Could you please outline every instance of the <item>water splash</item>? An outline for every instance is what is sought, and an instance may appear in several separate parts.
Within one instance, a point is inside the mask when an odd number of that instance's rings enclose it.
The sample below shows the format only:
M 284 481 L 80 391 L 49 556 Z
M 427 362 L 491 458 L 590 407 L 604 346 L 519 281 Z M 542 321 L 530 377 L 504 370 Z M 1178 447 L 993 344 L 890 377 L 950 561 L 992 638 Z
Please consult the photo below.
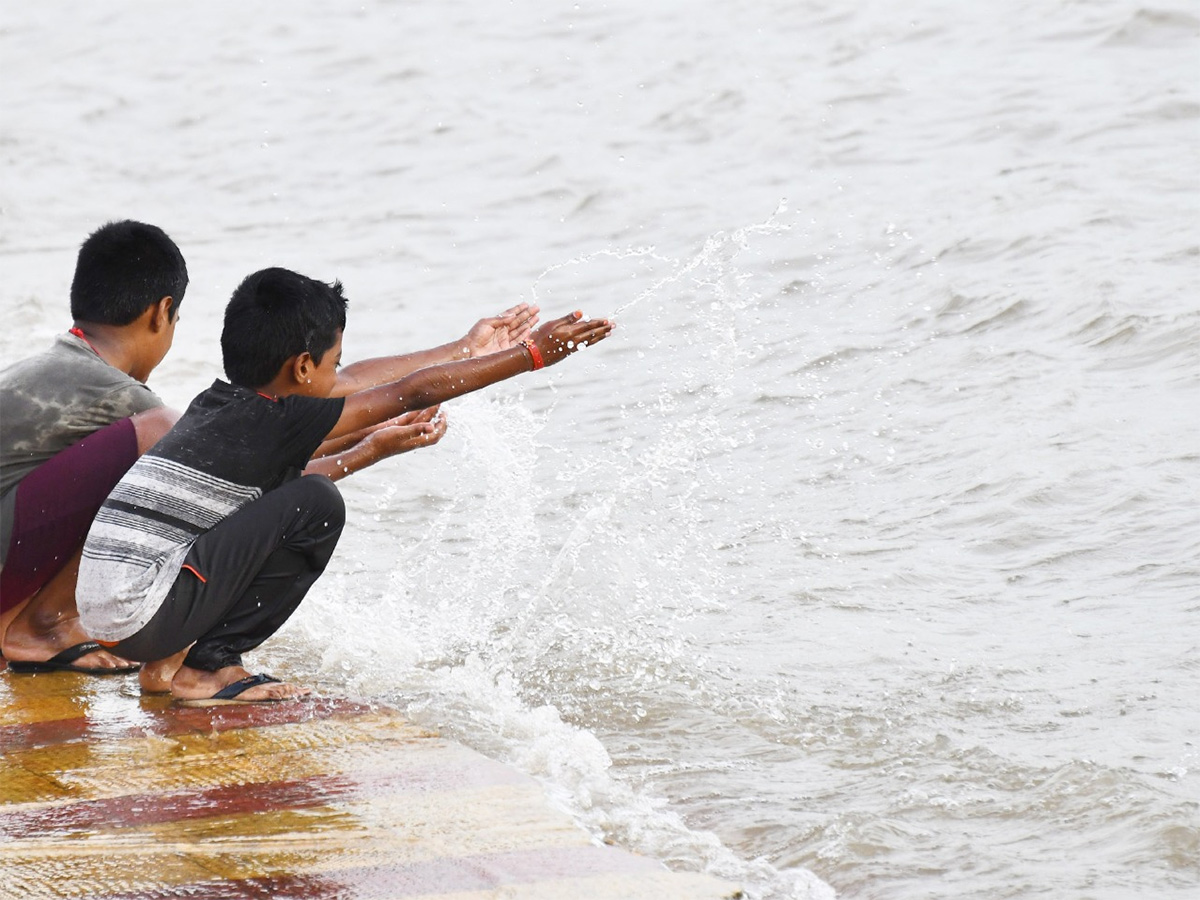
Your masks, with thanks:
M 749 246 L 752 237 L 762 235 L 774 235 L 791 231 L 794 224 L 782 220 L 788 213 L 786 198 L 781 200 L 772 214 L 763 222 L 739 228 L 729 232 L 720 231 L 711 235 L 705 240 L 701 250 L 688 259 L 681 260 L 662 254 L 653 246 L 640 246 L 624 248 L 605 248 L 577 256 L 548 267 L 536 278 L 530 290 L 532 303 L 543 302 L 538 286 L 550 276 L 567 270 L 586 267 L 600 259 L 607 258 L 620 261 L 631 260 L 659 263 L 671 268 L 669 274 L 658 278 L 627 301 L 615 308 L 611 315 L 616 318 L 648 299 L 664 297 L 671 286 L 683 284 L 688 276 L 695 272 L 708 270 L 716 273 L 704 279 L 698 279 L 698 283 L 714 284 L 720 276 L 731 268 L 735 257 Z
M 742 860 L 713 834 L 692 824 L 652 787 L 632 781 L 606 748 L 603 736 L 653 734 L 727 702 L 715 686 L 724 680 L 690 637 L 689 623 L 721 612 L 741 588 L 729 560 L 752 525 L 731 514 L 739 499 L 738 454 L 754 442 L 754 432 L 736 419 L 759 389 L 745 373 L 761 361 L 762 320 L 784 296 L 788 273 L 776 271 L 773 260 L 743 260 L 793 230 L 782 202 L 767 221 L 709 236 L 695 254 L 674 260 L 648 247 L 600 250 L 548 268 L 530 289 L 535 303 L 548 278 L 569 273 L 586 281 L 602 259 L 660 270 L 616 311 L 633 324 L 590 364 L 603 368 L 636 359 L 609 380 L 609 391 L 580 400 L 577 389 L 538 394 L 548 404 L 536 413 L 520 397 L 470 396 L 455 403 L 440 464 L 454 466 L 420 480 L 444 485 L 438 498 L 422 498 L 423 514 L 413 519 L 404 510 L 417 499 L 402 491 L 372 493 L 369 502 L 381 530 L 361 552 L 374 558 L 381 535 L 398 548 L 375 594 L 346 579 L 328 581 L 347 640 L 329 643 L 322 664 L 355 691 L 400 704 L 416 720 L 534 775 L 591 832 L 688 869 L 707 871 L 746 883 L 751 898 L 820 898 L 832 894 L 804 869 L 777 870 L 764 860 Z M 599 425 L 579 433 L 563 423 L 579 406 Z

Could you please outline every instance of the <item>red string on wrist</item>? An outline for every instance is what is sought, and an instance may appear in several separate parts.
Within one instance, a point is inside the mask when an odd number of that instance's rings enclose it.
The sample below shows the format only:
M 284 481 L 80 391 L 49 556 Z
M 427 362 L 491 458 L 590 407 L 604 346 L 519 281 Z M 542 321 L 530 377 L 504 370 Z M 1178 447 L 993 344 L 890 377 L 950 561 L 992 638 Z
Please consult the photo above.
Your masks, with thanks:
M 534 342 L 530 339 L 526 339 L 521 342 L 528 352 L 532 360 L 533 366 L 533 370 L 537 370 L 544 367 L 545 363 L 542 354 Z

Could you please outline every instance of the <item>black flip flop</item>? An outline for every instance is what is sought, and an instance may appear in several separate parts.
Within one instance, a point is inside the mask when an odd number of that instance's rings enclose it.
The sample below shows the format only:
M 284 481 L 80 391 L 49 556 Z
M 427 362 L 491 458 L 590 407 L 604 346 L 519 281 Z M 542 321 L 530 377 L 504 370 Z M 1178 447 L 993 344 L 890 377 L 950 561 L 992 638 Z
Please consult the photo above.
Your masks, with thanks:
M 246 691 L 258 685 L 269 683 L 278 683 L 279 680 L 265 674 L 258 674 L 248 676 L 232 683 L 223 688 L 210 698 L 186 699 L 179 699 L 175 701 L 177 705 L 187 707 L 206 707 L 226 705 L 244 705 L 282 702 L 284 700 L 292 700 L 301 698 L 267 698 L 255 700 L 240 699 L 240 695 Z
M 64 650 L 47 661 L 32 661 L 8 660 L 8 667 L 11 672 L 22 674 L 32 674 L 59 671 L 66 671 L 92 675 L 120 675 L 133 673 L 140 669 L 140 664 L 113 668 L 103 667 L 94 667 L 75 665 L 75 660 L 92 652 L 107 649 L 93 641 L 85 641 Z

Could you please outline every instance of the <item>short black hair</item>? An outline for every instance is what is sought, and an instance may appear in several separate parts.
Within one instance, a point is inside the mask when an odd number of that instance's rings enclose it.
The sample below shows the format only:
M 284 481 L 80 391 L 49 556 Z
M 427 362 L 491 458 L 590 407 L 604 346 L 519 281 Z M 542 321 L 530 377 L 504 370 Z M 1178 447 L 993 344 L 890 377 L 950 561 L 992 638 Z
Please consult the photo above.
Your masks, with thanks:
M 121 326 L 133 322 L 150 306 L 169 296 L 174 300 L 169 316 L 173 319 L 182 301 L 188 282 L 187 268 L 180 250 L 161 228 L 135 221 L 108 222 L 90 235 L 80 247 L 70 293 L 71 315 L 77 321 Z
M 231 383 L 250 388 L 258 388 L 271 382 L 289 359 L 307 351 L 317 364 L 336 341 L 338 332 L 345 329 L 347 302 L 340 282 L 326 284 L 286 269 L 274 267 L 258 271 L 246 277 L 234 292 L 225 311 L 221 342 L 224 370 Z

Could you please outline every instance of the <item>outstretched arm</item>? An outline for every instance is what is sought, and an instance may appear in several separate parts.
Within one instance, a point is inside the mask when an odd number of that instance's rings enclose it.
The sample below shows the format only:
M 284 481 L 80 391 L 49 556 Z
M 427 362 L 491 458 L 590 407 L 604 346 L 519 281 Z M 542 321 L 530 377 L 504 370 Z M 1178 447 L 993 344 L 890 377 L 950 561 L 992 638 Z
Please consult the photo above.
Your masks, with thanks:
M 583 348 L 604 339 L 611 333 L 613 326 L 609 320 L 582 320 L 582 313 L 576 312 L 545 324 L 534 331 L 529 340 L 535 346 L 533 351 L 521 345 L 476 358 L 436 365 L 421 369 L 394 382 L 352 394 L 346 398 L 341 416 L 326 440 L 336 439 L 411 411 L 430 407 L 536 368 L 535 357 L 547 365 L 552 365 Z
M 331 396 L 347 396 L 381 385 L 395 382 L 420 369 L 452 361 L 475 358 L 512 348 L 528 337 L 537 322 L 539 307 L 522 302 L 497 316 L 483 318 L 476 323 L 463 338 L 426 350 L 396 356 L 368 359 L 343 367 L 340 372 Z
M 407 414 L 359 431 L 338 440 L 324 443 L 305 469 L 304 474 L 322 474 L 336 481 L 386 458 L 436 444 L 446 432 L 447 420 L 435 407 Z

